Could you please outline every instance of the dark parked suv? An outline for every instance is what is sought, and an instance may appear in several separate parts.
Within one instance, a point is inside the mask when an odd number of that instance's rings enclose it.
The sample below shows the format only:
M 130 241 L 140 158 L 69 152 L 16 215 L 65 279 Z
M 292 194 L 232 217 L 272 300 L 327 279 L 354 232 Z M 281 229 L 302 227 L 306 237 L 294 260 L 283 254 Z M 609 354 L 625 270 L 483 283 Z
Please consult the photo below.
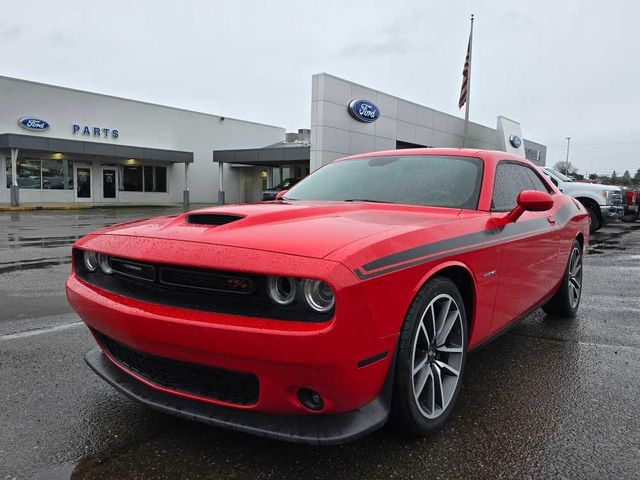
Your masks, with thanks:
M 288 190 L 301 180 L 301 178 L 287 178 L 277 185 L 262 192 L 262 201 L 268 201 L 275 200 L 278 193 L 284 190 Z

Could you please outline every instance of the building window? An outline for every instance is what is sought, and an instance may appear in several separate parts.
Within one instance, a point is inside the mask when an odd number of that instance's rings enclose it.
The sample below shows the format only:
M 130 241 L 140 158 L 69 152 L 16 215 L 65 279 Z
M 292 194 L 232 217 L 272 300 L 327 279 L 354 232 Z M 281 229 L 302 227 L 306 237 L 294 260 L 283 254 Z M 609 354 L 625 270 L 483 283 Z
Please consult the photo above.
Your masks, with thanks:
M 167 192 L 167 167 L 155 167 L 155 191 L 160 192 Z
M 122 179 L 121 190 L 126 191 L 143 191 L 143 185 L 142 166 L 120 165 L 121 173 L 120 178 Z
M 120 187 L 120 191 L 157 192 L 167 192 L 167 168 L 158 166 L 124 165 L 119 165 L 121 182 Z
M 152 166 L 144 166 L 144 190 L 148 192 L 150 192 L 154 191 L 153 186 L 154 167 Z
M 17 160 L 18 186 L 22 189 L 52 189 L 71 190 L 74 188 L 73 179 L 73 164 L 71 160 L 65 159 L 41 158 L 30 156 L 19 156 Z M 5 157 L 6 171 L 6 187 L 10 188 L 12 181 L 11 156 Z M 52 154 L 61 156 L 61 154 Z
M 42 159 L 42 189 L 69 190 L 73 189 L 73 168 L 71 160 Z
M 17 159 L 17 182 L 20 189 L 41 189 L 41 160 L 37 158 L 22 157 Z M 8 189 L 12 185 L 11 159 L 9 158 L 6 163 L 7 173 L 6 177 L 7 181 L 7 185 Z
M 166 181 L 167 173 L 167 167 L 151 166 L 145 166 L 145 191 L 150 192 L 167 192 L 167 185 Z
M 396 149 L 403 149 L 424 148 L 429 148 L 428 146 L 409 142 L 407 142 L 396 140 Z

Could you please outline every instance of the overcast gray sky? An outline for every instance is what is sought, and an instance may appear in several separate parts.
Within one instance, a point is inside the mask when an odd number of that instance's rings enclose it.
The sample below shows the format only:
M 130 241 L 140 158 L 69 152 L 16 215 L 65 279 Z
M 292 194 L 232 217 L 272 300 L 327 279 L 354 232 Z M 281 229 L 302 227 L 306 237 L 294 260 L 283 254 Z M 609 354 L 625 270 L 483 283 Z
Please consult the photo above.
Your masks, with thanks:
M 572 137 L 571 161 L 585 173 L 640 168 L 640 103 L 638 93 L 640 38 L 637 28 L 640 4 L 629 1 L 458 1 L 320 0 L 276 1 L 214 0 L 81 2 L 64 0 L 47 1 L 5 2 L 0 27 L 0 74 L 283 126 L 290 130 L 310 126 L 311 74 L 324 71 L 440 110 L 463 116 L 457 107 L 471 12 L 476 14 L 472 76 L 471 120 L 494 127 L 498 113 L 522 122 L 525 136 L 548 145 L 548 165 L 565 158 L 566 136 Z

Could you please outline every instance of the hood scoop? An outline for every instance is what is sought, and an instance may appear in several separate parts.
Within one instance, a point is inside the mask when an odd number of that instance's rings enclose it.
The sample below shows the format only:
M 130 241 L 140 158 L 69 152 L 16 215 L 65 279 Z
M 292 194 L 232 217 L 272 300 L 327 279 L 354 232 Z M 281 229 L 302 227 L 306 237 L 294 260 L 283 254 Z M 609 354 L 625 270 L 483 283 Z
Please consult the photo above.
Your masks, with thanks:
M 223 214 L 201 213 L 196 213 L 186 216 L 186 222 L 190 224 L 204 225 L 213 226 L 218 226 L 225 225 L 244 218 L 243 216 L 235 215 Z

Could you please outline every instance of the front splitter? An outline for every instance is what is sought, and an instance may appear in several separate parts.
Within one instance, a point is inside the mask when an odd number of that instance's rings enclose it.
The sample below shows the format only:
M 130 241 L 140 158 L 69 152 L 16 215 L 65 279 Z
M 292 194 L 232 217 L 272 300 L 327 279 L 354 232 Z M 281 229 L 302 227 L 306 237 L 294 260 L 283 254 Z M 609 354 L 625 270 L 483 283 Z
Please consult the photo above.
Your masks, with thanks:
M 352 441 L 383 426 L 388 419 L 390 408 L 393 362 L 380 395 L 372 401 L 353 411 L 330 415 L 293 415 L 275 414 L 221 407 L 162 392 L 146 385 L 124 372 L 110 361 L 97 346 L 85 354 L 85 361 L 93 371 L 118 390 L 131 398 L 159 411 L 214 426 L 270 438 L 292 442 L 320 445 L 334 445 Z

